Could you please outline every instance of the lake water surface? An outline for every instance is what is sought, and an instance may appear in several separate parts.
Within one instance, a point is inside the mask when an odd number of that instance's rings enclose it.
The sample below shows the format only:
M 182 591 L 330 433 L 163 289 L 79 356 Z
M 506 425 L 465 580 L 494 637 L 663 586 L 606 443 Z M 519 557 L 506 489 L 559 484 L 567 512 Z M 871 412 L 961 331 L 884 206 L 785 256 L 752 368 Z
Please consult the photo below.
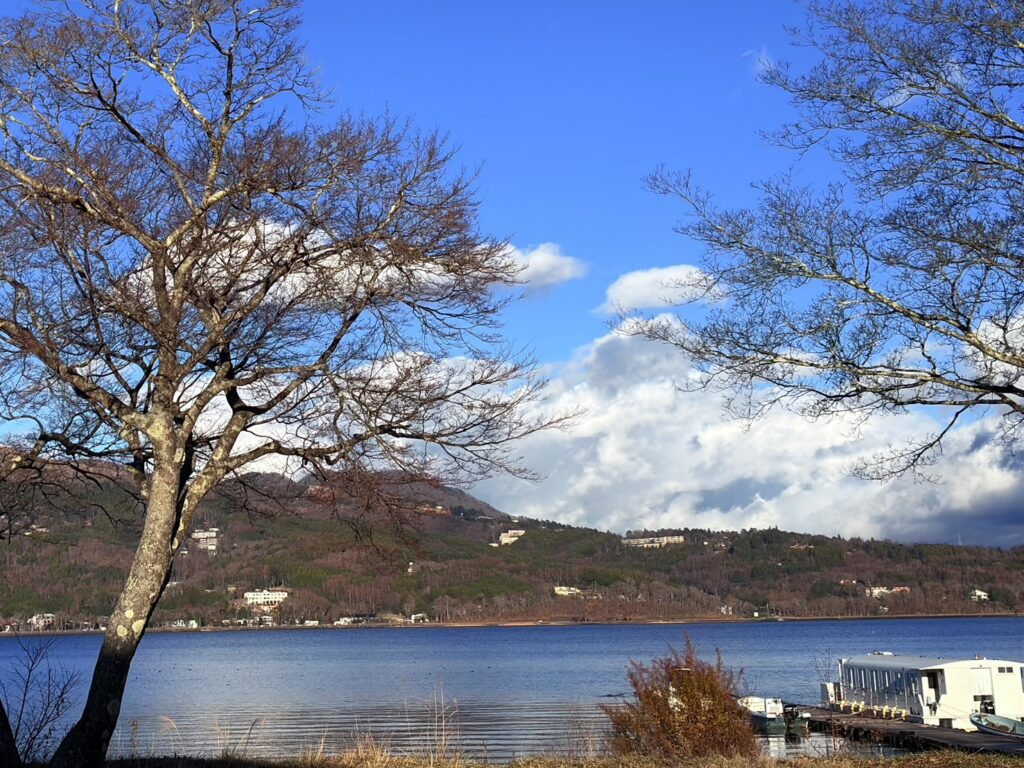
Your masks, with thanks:
M 728 666 L 743 668 L 748 690 L 801 703 L 818 703 L 820 681 L 834 678 L 837 658 L 879 650 L 951 658 L 989 657 L 1024 661 L 1024 618 L 855 620 L 845 621 L 452 628 L 444 627 L 268 630 L 148 634 L 143 640 L 133 666 L 111 752 L 148 754 L 241 752 L 253 756 L 291 756 L 306 751 L 343 752 L 359 735 L 370 735 L 399 751 L 438 751 L 456 745 L 473 757 L 503 761 L 526 754 L 563 749 L 583 751 L 598 738 L 604 719 L 596 705 L 615 702 L 629 692 L 625 669 L 630 659 L 646 661 L 664 654 L 670 645 L 681 648 L 687 632 L 701 655 L 710 658 L 719 650 Z M 61 636 L 55 653 L 61 662 L 88 678 L 101 640 L 96 636 Z M 0 636 L 0 675 L 6 680 L 20 651 L 16 639 Z

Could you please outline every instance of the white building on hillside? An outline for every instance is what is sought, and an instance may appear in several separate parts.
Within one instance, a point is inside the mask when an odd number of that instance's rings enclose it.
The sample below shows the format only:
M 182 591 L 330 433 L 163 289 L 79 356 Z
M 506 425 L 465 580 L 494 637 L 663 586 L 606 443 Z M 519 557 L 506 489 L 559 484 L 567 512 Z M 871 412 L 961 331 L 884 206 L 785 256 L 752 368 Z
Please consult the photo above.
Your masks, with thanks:
M 911 588 L 907 586 L 896 586 L 892 587 L 882 586 L 870 587 L 865 588 L 865 596 L 877 599 L 881 599 L 892 594 L 907 594 L 911 592 Z
M 886 712 L 913 722 L 967 730 L 975 730 L 969 719 L 970 713 L 988 713 L 1016 719 L 1024 718 L 1024 662 L 982 659 L 958 660 L 895 655 L 888 653 L 874 653 L 840 660 L 838 682 L 823 685 L 823 703 L 846 710 L 872 709 L 884 716 Z
M 520 538 L 525 535 L 526 531 L 521 529 L 511 529 L 506 532 L 500 533 L 498 542 L 492 542 L 490 546 L 495 547 L 513 544 Z
M 194 545 L 198 550 L 207 552 L 211 556 L 216 556 L 219 550 L 222 534 L 219 528 L 215 527 L 207 529 L 197 529 L 191 535 Z
M 660 548 L 668 545 L 685 543 L 685 536 L 679 535 L 666 535 L 668 536 L 625 538 L 621 540 L 624 545 L 639 548 Z
M 264 589 L 256 591 L 248 591 L 243 594 L 246 604 L 252 606 L 275 606 L 280 604 L 288 598 L 289 594 L 286 590 L 270 590 Z

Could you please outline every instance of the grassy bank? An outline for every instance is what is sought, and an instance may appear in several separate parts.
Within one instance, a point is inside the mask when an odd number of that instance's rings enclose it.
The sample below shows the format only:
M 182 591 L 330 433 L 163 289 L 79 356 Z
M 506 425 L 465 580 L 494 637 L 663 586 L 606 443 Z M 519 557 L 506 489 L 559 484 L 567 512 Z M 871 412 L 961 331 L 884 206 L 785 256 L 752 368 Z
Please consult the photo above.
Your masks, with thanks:
M 623 759 L 607 758 L 576 760 L 549 757 L 525 759 L 514 763 L 515 768 L 777 768 L 781 766 L 798 766 L 802 768 L 1020 768 L 1023 764 L 1020 757 L 937 751 L 897 757 L 869 758 L 842 756 L 804 757 L 782 760 L 765 757 L 755 760 L 740 758 L 700 758 L 662 763 L 642 758 Z M 395 756 L 384 750 L 360 750 L 354 753 L 333 757 L 310 755 L 296 759 L 270 762 L 238 758 L 138 758 L 108 761 L 109 768 L 493 768 L 485 764 L 459 759 L 441 760 Z

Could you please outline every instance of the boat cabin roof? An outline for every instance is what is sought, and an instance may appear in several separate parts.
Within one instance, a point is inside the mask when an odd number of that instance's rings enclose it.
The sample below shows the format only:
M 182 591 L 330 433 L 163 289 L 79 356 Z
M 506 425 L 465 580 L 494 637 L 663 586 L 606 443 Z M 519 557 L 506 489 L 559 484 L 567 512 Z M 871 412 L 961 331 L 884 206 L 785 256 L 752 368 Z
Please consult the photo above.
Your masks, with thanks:
M 1024 666 L 1024 662 L 980 658 L 970 659 L 945 659 L 937 657 L 931 657 L 889 654 L 885 653 L 873 653 L 843 659 L 841 663 L 845 666 L 867 667 L 877 669 L 902 670 L 925 670 L 957 667 Z

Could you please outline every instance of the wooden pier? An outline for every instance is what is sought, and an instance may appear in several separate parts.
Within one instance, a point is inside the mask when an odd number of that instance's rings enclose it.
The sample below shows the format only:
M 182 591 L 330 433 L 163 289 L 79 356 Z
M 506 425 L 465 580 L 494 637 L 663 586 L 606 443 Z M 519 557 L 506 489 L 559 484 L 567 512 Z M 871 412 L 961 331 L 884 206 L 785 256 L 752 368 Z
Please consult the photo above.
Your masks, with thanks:
M 982 753 L 986 752 L 1024 756 L 1024 741 L 978 732 L 969 732 L 893 719 L 878 718 L 863 714 L 851 714 L 814 707 L 801 706 L 799 710 L 811 713 L 810 726 L 813 731 L 830 733 L 855 741 L 868 741 L 887 744 L 915 751 L 937 749 L 951 749 Z

